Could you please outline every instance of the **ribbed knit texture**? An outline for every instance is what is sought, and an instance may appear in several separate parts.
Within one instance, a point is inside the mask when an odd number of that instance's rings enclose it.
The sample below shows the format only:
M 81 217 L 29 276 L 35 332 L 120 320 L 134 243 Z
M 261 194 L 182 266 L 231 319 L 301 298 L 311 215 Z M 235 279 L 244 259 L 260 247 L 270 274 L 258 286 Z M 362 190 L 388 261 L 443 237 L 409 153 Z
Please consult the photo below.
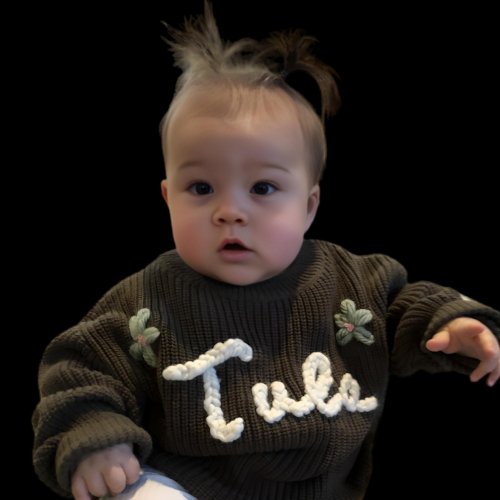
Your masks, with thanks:
M 488 326 L 500 340 L 500 312 L 473 300 L 465 301 L 457 291 L 429 282 L 407 283 L 407 272 L 396 260 L 381 254 L 357 256 L 335 244 L 317 240 L 305 240 L 298 257 L 283 273 L 266 281 L 247 286 L 232 285 L 209 278 L 186 266 L 175 249 L 164 253 L 143 270 L 120 282 L 104 295 L 80 323 L 57 336 L 46 349 L 39 368 L 40 401 L 32 417 L 35 440 L 33 455 L 34 468 L 41 480 L 62 497 L 71 498 L 71 477 L 84 454 L 125 442 L 133 442 L 137 459 L 165 473 L 199 500 L 362 500 L 372 472 L 372 444 L 384 403 L 389 374 L 405 377 L 420 369 L 433 373 L 453 370 L 468 375 L 480 364 L 478 360 L 428 351 L 424 344 L 447 322 L 459 316 L 474 317 Z M 349 411 L 345 405 L 330 418 L 316 408 L 299 418 L 288 411 L 280 420 L 269 423 L 257 412 L 251 388 L 260 383 L 267 385 L 272 406 L 271 383 L 281 381 L 292 400 L 299 401 L 305 394 L 303 366 L 309 356 L 316 352 L 328 357 L 333 383 L 324 402 L 339 392 L 343 375 L 350 374 L 360 386 L 359 401 L 375 396 L 379 405 L 371 411 Z M 245 426 L 239 438 L 227 443 L 212 437 L 204 404 L 206 397 L 202 374 L 190 380 L 167 380 L 162 373 L 167 367 L 189 363 L 229 339 L 239 339 L 252 348 L 252 360 L 246 361 L 234 356 L 214 367 L 220 383 L 220 404 L 226 423 L 241 417 Z M 342 347 L 336 340 L 335 314 L 341 313 L 340 303 L 347 299 L 372 313 L 373 319 L 363 326 L 375 337 L 370 346 L 353 339 Z M 145 328 L 156 327 L 161 335 L 151 344 L 158 364 L 155 368 L 129 354 L 134 343 L 129 326 L 130 319 L 146 307 L 151 313 Z

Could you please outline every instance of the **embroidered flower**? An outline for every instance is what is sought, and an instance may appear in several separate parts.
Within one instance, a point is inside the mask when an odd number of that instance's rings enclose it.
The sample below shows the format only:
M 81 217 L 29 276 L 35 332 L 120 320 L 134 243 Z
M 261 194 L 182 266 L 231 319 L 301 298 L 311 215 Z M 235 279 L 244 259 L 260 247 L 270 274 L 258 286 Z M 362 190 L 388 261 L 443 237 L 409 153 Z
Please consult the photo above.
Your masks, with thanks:
M 374 338 L 372 334 L 362 326 L 372 321 L 372 313 L 368 310 L 364 309 L 356 310 L 355 303 L 351 300 L 347 299 L 341 302 L 341 308 L 342 314 L 335 314 L 335 322 L 340 329 L 336 335 L 337 341 L 340 345 L 344 346 L 354 338 L 366 345 L 370 345 L 374 343 Z
M 154 342 L 160 334 L 160 333 L 156 327 L 144 328 L 151 314 L 150 309 L 144 308 L 138 311 L 137 316 L 132 316 L 129 321 L 129 327 L 132 338 L 137 342 L 130 347 L 130 353 L 135 359 L 140 360 L 144 359 L 150 366 L 157 367 L 157 360 L 153 350 L 150 344 Z

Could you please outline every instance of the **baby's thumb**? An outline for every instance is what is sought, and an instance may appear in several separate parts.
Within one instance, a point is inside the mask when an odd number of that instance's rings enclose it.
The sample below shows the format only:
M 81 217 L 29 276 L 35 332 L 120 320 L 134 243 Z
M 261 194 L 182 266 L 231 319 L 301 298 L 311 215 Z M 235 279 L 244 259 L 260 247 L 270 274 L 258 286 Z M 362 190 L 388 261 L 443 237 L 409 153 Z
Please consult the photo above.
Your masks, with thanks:
M 450 341 L 450 334 L 446 331 L 440 331 L 433 336 L 426 344 L 427 349 L 433 352 L 441 351 L 447 347 Z

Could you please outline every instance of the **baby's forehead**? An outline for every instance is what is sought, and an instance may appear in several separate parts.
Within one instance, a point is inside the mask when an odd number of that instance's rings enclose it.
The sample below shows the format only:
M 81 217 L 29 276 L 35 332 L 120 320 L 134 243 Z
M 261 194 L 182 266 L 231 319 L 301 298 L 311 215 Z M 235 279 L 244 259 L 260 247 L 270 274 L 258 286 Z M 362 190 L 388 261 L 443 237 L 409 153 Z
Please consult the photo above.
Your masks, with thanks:
M 284 123 L 289 124 L 293 121 L 298 123 L 297 107 L 290 99 L 277 93 L 263 92 L 258 97 L 246 94 L 247 99 L 241 98 L 234 102 L 229 99 L 224 88 L 216 88 L 209 92 L 203 89 L 196 89 L 186 92 L 178 102 L 171 121 L 171 126 L 178 125 L 194 118 L 205 117 L 220 119 L 232 123 L 236 123 L 250 127 L 254 124 L 265 123 L 280 125 Z
M 248 107 L 243 100 L 236 105 L 221 98 L 219 94 L 212 96 L 202 92 L 191 92 L 180 100 L 171 118 L 167 132 L 166 165 L 179 166 L 194 159 L 202 158 L 217 158 L 226 154 L 248 158 L 248 164 L 255 160 L 276 165 L 288 165 L 296 162 L 298 158 L 306 157 L 304 166 L 310 163 L 304 135 L 297 111 L 294 106 L 279 97 L 275 100 L 269 99 L 270 105 L 255 106 L 250 100 Z M 224 146 L 224 152 L 219 148 Z
M 288 157 L 302 154 L 304 145 L 303 137 L 299 124 L 290 117 L 276 120 L 265 115 L 243 115 L 235 119 L 217 115 L 213 115 L 194 110 L 178 116 L 172 123 L 172 127 L 169 131 L 169 150 L 177 158 L 186 156 L 188 157 L 206 154 L 216 157 L 221 153 L 222 149 L 230 155 L 269 158 L 278 157 L 283 161 L 290 161 Z

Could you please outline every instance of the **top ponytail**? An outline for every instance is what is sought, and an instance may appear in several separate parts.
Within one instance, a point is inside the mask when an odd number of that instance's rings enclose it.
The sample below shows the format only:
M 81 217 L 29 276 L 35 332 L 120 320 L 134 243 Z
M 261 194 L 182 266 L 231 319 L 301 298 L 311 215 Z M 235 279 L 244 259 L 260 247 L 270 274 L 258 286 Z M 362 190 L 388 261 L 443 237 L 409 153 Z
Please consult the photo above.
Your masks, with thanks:
M 230 92 L 230 98 L 224 93 L 225 99 L 230 105 L 219 111 L 238 115 L 242 109 L 247 110 L 266 103 L 273 96 L 282 97 L 286 94 L 294 101 L 311 163 L 311 179 L 313 185 L 321 180 L 326 163 L 326 141 L 324 129 L 325 118 L 335 115 L 341 106 L 338 88 L 333 75 L 341 80 L 336 71 L 311 53 L 310 45 L 318 40 L 299 29 L 271 33 L 269 37 L 260 42 L 250 38 L 244 38 L 232 44 L 221 40 L 209 0 L 204 0 L 205 16 L 201 16 L 193 22 L 185 19 L 184 31 L 179 30 L 162 21 L 174 42 L 161 37 L 170 47 L 174 55 L 174 65 L 183 71 L 176 84 L 174 97 L 168 111 L 160 123 L 160 133 L 165 164 L 167 160 L 167 128 L 174 111 L 189 88 L 208 89 L 213 86 L 221 86 Z M 287 76 L 294 71 L 305 71 L 314 78 L 319 87 L 321 95 L 321 121 L 311 104 L 299 93 L 286 83 Z M 254 54 L 244 59 L 241 54 L 242 50 Z M 276 57 L 284 58 L 281 64 L 274 61 Z

